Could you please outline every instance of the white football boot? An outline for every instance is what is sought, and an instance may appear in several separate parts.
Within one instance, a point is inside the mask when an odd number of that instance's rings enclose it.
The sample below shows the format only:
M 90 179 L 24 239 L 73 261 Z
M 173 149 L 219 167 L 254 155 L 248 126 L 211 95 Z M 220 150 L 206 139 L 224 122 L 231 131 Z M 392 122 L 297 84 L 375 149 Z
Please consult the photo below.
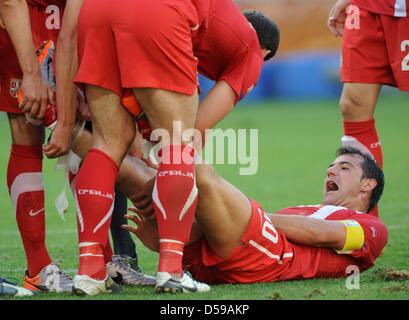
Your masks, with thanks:
M 39 274 L 32 278 L 29 277 L 27 271 L 24 280 L 24 288 L 34 291 L 49 292 L 58 292 L 56 293 L 70 292 L 72 291 L 73 281 L 71 277 L 61 269 L 58 262 L 53 262 L 47 266 L 43 268 Z
M 115 294 L 123 292 L 121 286 L 117 285 L 108 275 L 104 280 L 99 281 L 92 278 L 86 275 L 76 275 L 73 280 L 73 293 L 76 295 L 83 296 L 87 295 L 94 296 L 100 294 Z
M 165 272 L 158 272 L 156 278 L 156 293 L 187 293 L 206 292 L 210 291 L 210 286 L 204 283 L 194 280 L 189 274 L 185 272 L 182 278 L 178 279 L 173 277 L 169 273 Z

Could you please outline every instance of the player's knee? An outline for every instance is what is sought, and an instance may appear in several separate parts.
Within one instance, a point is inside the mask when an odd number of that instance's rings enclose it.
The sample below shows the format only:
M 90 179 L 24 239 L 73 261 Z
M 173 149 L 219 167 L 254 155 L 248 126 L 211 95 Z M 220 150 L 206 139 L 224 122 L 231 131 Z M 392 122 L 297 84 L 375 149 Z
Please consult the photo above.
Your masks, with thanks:
M 214 169 L 211 165 L 205 164 L 199 164 L 201 165 L 196 165 L 196 180 L 197 186 L 199 190 L 202 189 L 210 187 L 214 184 L 218 176 L 217 175 Z
M 34 146 L 42 145 L 44 141 L 44 128 L 41 126 L 36 126 L 29 123 L 26 119 L 24 115 L 9 115 L 9 120 L 12 137 L 14 143 L 23 145 Z
M 122 127 L 118 126 L 108 131 L 94 131 L 94 143 L 114 153 L 122 154 L 123 153 L 125 154 L 130 147 L 135 137 L 136 131 L 135 126 L 130 126 Z
M 362 119 L 370 116 L 371 108 L 366 102 L 359 99 L 353 96 L 343 95 L 341 98 L 339 105 L 344 121 L 358 121 Z

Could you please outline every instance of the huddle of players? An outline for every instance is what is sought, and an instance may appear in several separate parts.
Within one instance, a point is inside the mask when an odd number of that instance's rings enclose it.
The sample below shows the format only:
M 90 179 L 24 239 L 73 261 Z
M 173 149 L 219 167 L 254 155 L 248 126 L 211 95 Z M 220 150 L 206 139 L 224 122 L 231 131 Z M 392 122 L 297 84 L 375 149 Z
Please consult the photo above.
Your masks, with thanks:
M 93 294 L 116 291 L 107 275 L 105 265 L 109 258 L 108 230 L 113 199 L 113 190 L 120 166 L 135 131 L 134 118 L 121 107 L 122 88 L 134 88 L 133 92 L 149 120 L 151 127 L 169 128 L 170 120 L 182 120 L 182 129 L 202 123 L 202 128 L 210 128 L 220 121 L 257 82 L 263 61 L 274 56 L 278 43 L 276 27 L 270 20 L 255 12 L 251 27 L 231 1 L 116 1 L 114 13 L 111 1 L 98 1 L 86 0 L 81 8 L 82 1 L 29 1 L 31 20 L 45 22 L 45 7 L 51 4 L 66 5 L 60 36 L 57 46 L 57 87 L 58 123 L 46 153 L 50 157 L 66 153 L 75 119 L 76 89 L 72 81 L 83 85 L 93 118 L 94 144 L 83 163 L 75 182 L 80 246 L 79 273 L 74 279 L 74 292 L 81 294 Z M 194 182 L 180 176 L 169 176 L 161 173 L 175 169 L 195 175 L 192 149 L 184 145 L 171 145 L 162 149 L 162 162 L 159 168 L 152 197 L 158 226 L 159 240 L 159 265 L 156 286 L 157 292 L 208 291 L 209 287 L 190 278 L 182 269 L 183 249 L 188 240 L 197 203 L 197 188 Z M 373 155 L 381 167 L 380 146 L 372 117 L 380 82 L 394 85 L 406 82 L 401 70 L 395 70 L 391 61 L 384 61 L 385 69 L 382 74 L 390 80 L 381 79 L 372 58 L 358 64 L 350 52 L 362 57 L 358 50 L 373 52 L 366 42 L 360 44 L 360 33 L 371 32 L 370 27 L 361 29 L 367 19 L 377 19 L 387 35 L 388 28 L 408 22 L 406 18 L 388 21 L 388 12 L 378 12 L 375 1 L 369 8 L 365 2 L 354 1 L 362 9 L 360 30 L 345 30 L 341 73 L 345 84 L 341 105 L 345 120 L 343 141 Z M 34 134 L 20 138 L 16 129 L 9 164 L 9 189 L 16 208 L 17 219 L 25 248 L 29 267 L 27 277 L 34 278 L 46 266 L 52 263 L 45 248 L 44 229 L 44 198 L 41 180 L 42 141 L 30 141 Z M 197 112 L 196 70 L 217 81 L 215 86 Z M 21 73 L 14 75 L 4 69 L 13 65 L 2 66 L 2 87 L 11 88 L 2 92 L 2 107 L 17 105 L 10 97 L 12 80 L 21 78 Z M 344 22 L 347 1 L 338 1 L 329 20 L 330 27 Z M 40 103 L 28 105 L 31 99 L 26 99 L 22 110 L 38 116 Z M 11 127 L 22 125 L 12 113 L 21 111 L 8 108 Z M 77 74 L 75 36 L 78 27 L 79 70 Z M 377 88 L 377 92 L 369 108 L 365 98 Z M 350 116 L 363 110 L 373 111 L 369 121 L 365 118 L 368 114 Z M 185 154 L 186 163 L 172 163 L 172 159 Z M 54 31 L 41 29 L 48 37 L 56 39 Z M 23 77 L 23 91 L 26 75 L 24 66 L 20 61 Z M 128 26 L 126 30 L 117 27 L 120 21 Z M 97 190 L 101 196 L 97 197 L 89 190 Z M 29 213 L 40 212 L 35 217 L 37 224 Z M 24 190 L 29 180 L 32 190 Z M 110 146 L 120 141 L 118 149 Z M 36 29 L 32 27 L 35 42 Z M 386 58 L 380 54 L 378 61 Z M 17 59 L 13 56 L 12 60 L 18 65 Z M 29 202 L 25 198 L 39 200 Z M 30 130 L 40 131 L 33 126 Z

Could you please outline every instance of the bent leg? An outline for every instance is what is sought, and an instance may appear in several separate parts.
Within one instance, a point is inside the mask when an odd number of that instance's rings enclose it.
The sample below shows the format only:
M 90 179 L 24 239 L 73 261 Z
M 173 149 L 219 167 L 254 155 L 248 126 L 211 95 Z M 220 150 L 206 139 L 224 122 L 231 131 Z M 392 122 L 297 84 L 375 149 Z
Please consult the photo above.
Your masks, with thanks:
M 121 164 L 116 182 L 116 187 L 129 198 L 139 191 L 145 184 L 156 176 L 156 170 L 148 167 L 146 165 L 143 161 L 130 155 L 126 155 Z M 88 130 L 84 130 L 76 136 L 71 147 L 72 151 L 78 155 L 81 159 L 85 159 L 85 158 L 92 146 L 92 135 Z
M 158 171 L 152 196 L 156 218 L 158 223 L 158 229 L 160 245 L 160 250 L 158 271 L 169 273 L 178 277 L 182 275 L 182 261 L 184 245 L 188 242 L 197 203 L 197 193 L 193 149 L 186 145 L 191 139 L 182 136 L 185 130 L 194 128 L 198 106 L 198 98 L 197 93 L 192 96 L 158 89 L 134 89 L 134 93 L 142 108 L 146 113 L 153 130 L 158 129 L 164 129 L 161 142 L 162 146 L 161 152 L 162 156 Z M 174 121 L 180 121 L 180 126 L 174 126 Z
M 135 135 L 135 124 L 131 115 L 121 106 L 119 97 L 107 90 L 86 85 L 86 94 L 92 117 L 93 125 L 93 133 L 92 146 L 85 159 L 76 178 L 74 195 L 77 203 L 80 254 L 79 267 L 79 275 L 86 275 L 102 281 L 106 276 L 103 250 L 108 242 L 108 231 L 111 220 L 115 193 L 114 188 L 118 173 L 118 168 L 129 147 Z
M 196 221 L 198 226 L 203 233 L 213 251 L 221 258 L 228 258 L 232 250 L 236 247 L 242 245 L 241 239 L 250 221 L 252 211 L 252 207 L 248 198 L 239 190 L 231 184 L 219 176 L 210 165 L 196 165 L 197 175 L 197 183 L 199 191 L 199 199 L 196 214 Z

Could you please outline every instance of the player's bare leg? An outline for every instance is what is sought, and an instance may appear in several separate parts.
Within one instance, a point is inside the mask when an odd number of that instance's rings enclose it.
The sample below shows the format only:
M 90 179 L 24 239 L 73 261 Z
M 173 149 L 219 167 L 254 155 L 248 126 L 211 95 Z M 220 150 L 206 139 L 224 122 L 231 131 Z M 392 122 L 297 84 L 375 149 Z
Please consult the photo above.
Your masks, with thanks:
M 380 85 L 376 84 L 345 83 L 342 95 L 340 101 L 340 107 L 344 123 L 344 133 L 343 144 L 355 147 L 371 154 L 380 165 L 382 168 L 382 152 L 378 136 L 375 125 L 374 114 L 381 87 Z
M 184 245 L 188 242 L 193 222 L 197 201 L 197 192 L 193 148 L 186 145 L 192 142 L 181 136 L 185 131 L 195 127 L 198 105 L 198 97 L 197 92 L 191 96 L 159 89 L 140 89 L 134 89 L 134 94 L 148 118 L 152 129 L 164 129 L 169 135 L 168 141 L 164 140 L 161 151 L 162 156 L 155 182 L 152 198 L 157 221 L 160 246 L 156 291 L 160 293 L 165 292 L 186 292 L 209 291 L 209 287 L 196 282 L 183 273 L 182 262 Z M 180 127 L 173 126 L 175 121 L 180 121 Z
M 241 238 L 247 227 L 251 217 L 252 208 L 249 200 L 241 191 L 217 174 L 212 166 L 204 164 L 202 165 L 196 165 L 197 173 L 197 183 L 199 191 L 199 200 L 196 213 L 196 221 L 212 249 L 216 254 L 222 258 L 227 258 L 235 247 L 242 245 Z
M 343 145 L 357 148 L 372 155 L 382 169 L 383 161 L 382 150 L 380 140 L 376 129 L 374 115 L 376 105 L 381 88 L 381 85 L 375 84 L 345 83 L 340 102 L 340 107 L 343 117 L 344 135 L 342 139 Z M 378 211 L 376 207 L 371 213 L 378 215 Z
M 113 207 L 115 182 L 118 174 L 118 169 L 135 135 L 135 123 L 133 117 L 121 106 L 120 98 L 110 91 L 93 86 L 86 85 L 86 94 L 91 113 L 93 125 L 93 134 L 92 145 L 82 165 L 75 182 L 75 196 L 77 203 L 80 254 L 78 275 L 74 279 L 74 290 L 78 293 L 94 295 L 106 291 L 111 292 L 115 290 L 107 277 L 105 266 L 108 257 L 103 256 L 109 243 L 108 233 Z
M 196 166 L 197 185 L 199 192 L 198 204 L 196 209 L 195 220 L 189 241 L 189 243 L 193 243 L 204 235 L 212 249 L 216 254 L 222 258 L 227 258 L 235 247 L 242 245 L 241 239 L 249 223 L 252 211 L 252 207 L 248 198 L 239 190 L 231 184 L 219 176 L 210 165 L 201 164 Z M 123 226 L 128 230 L 136 234 L 141 241 L 151 250 L 158 251 L 159 249 L 157 227 L 155 221 L 144 212 L 134 208 L 130 210 L 137 213 L 140 219 L 128 214 L 128 218 L 135 222 L 139 228 L 134 228 L 131 226 Z M 129 178 L 128 183 L 132 184 L 132 174 Z M 136 166 L 134 171 L 140 170 Z
M 117 186 L 129 199 L 149 181 L 154 178 L 157 171 L 149 167 L 141 160 L 130 155 L 126 155 L 121 164 L 116 182 Z M 92 134 L 86 130 L 81 131 L 83 132 L 74 133 L 75 138 L 71 146 L 72 151 L 82 159 L 84 159 L 92 146 Z
M 343 117 L 344 121 L 357 122 L 362 121 L 366 121 L 373 117 L 376 105 L 381 88 L 381 86 L 377 84 L 348 83 L 345 83 L 340 101 L 340 107 Z

